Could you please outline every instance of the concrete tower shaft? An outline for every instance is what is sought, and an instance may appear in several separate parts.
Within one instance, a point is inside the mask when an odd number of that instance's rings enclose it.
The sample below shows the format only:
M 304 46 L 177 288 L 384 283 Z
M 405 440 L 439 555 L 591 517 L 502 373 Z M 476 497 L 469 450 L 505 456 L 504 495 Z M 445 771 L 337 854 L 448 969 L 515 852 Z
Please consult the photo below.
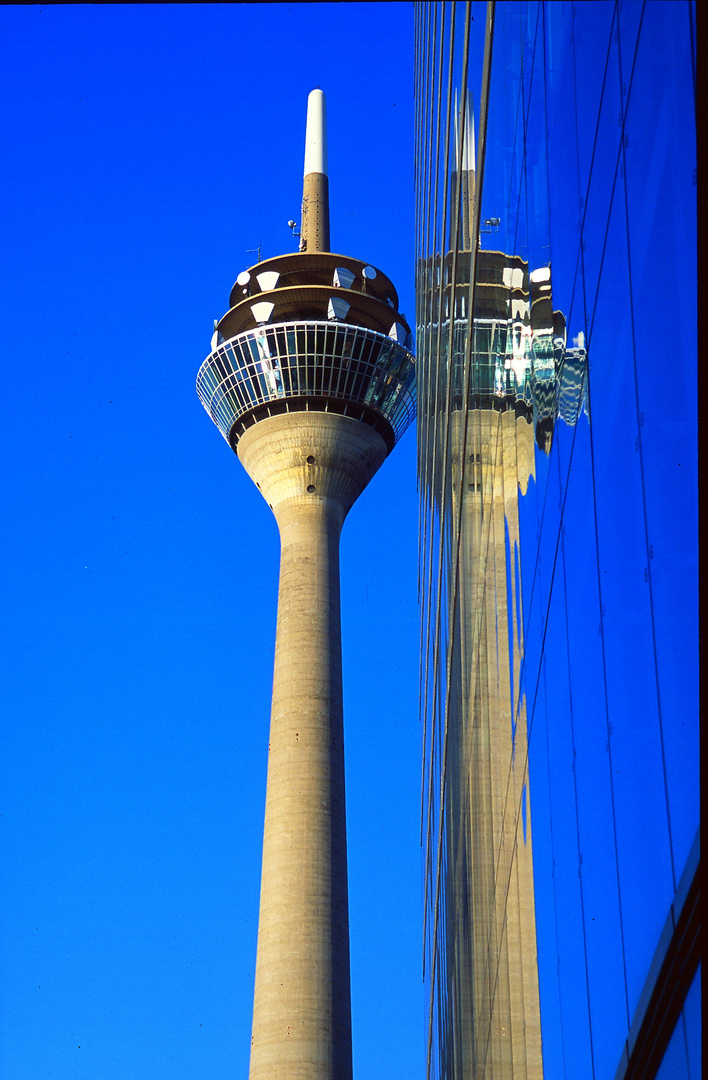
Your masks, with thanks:
M 350 985 L 339 572 L 339 537 L 346 513 L 389 453 L 382 437 L 369 426 L 345 416 L 320 412 L 303 412 L 266 419 L 247 430 L 237 445 L 240 460 L 273 509 L 281 535 L 281 557 L 267 787 L 250 1080 L 348 1080 L 352 1073 Z
M 387 456 L 388 448 L 382 436 L 368 425 L 345 415 L 318 411 L 306 411 L 275 416 L 262 420 L 243 434 L 237 448 L 239 459 L 251 478 L 255 482 L 280 523 L 293 506 L 309 508 L 323 503 L 341 515 L 340 528 L 348 512 Z

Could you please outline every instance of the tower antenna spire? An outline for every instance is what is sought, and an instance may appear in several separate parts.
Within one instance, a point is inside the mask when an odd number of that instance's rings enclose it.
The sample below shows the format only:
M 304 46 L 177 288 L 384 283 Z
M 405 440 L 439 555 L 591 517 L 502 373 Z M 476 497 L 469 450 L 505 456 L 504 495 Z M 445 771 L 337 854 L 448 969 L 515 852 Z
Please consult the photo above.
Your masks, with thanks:
M 311 91 L 308 97 L 305 149 L 300 250 L 310 252 L 330 252 L 329 203 L 326 122 L 326 99 L 324 93 L 318 88 Z

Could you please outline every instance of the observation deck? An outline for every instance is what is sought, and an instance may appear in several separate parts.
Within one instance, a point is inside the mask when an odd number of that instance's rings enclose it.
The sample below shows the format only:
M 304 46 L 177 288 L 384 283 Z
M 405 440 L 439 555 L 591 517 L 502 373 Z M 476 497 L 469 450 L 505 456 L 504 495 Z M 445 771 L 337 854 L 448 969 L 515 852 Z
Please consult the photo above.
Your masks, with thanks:
M 286 412 L 315 411 L 346 414 L 378 430 L 390 451 L 415 416 L 415 360 L 409 351 L 410 329 L 404 315 L 398 312 L 398 298 L 391 281 L 379 270 L 358 260 L 325 252 L 303 252 L 267 259 L 239 275 L 231 293 L 231 308 L 215 325 L 211 351 L 197 375 L 197 396 L 234 452 L 243 431 L 264 418 Z

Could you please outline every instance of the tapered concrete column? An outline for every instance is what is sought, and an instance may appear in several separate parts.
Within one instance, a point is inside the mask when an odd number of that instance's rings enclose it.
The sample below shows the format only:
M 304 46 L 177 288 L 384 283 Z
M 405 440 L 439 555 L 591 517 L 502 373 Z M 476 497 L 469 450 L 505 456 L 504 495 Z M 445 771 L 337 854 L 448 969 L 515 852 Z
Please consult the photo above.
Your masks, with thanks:
M 350 1080 L 352 1067 L 339 578 L 339 536 L 346 513 L 388 453 L 382 437 L 366 425 L 345 416 L 304 412 L 265 419 L 246 432 L 238 444 L 238 455 L 274 511 L 281 535 L 281 561 L 269 755 L 250 1080 Z
M 460 490 L 462 454 L 467 458 L 462 490 L 459 591 L 460 603 L 460 694 L 464 694 L 458 753 L 462 791 L 451 793 L 448 806 L 453 828 L 459 830 L 458 866 L 452 878 L 459 898 L 446 917 L 455 922 L 454 941 L 465 945 L 459 952 L 457 1036 L 461 1047 L 451 1077 L 484 1076 L 489 1080 L 542 1080 L 543 1072 L 535 930 L 530 800 L 528 786 L 525 706 L 521 688 L 523 628 L 516 615 L 522 610 L 521 583 L 515 571 L 515 549 L 520 541 L 518 490 L 525 492 L 534 466 L 533 426 L 512 412 L 477 409 L 468 412 L 465 444 L 463 448 L 464 415 L 452 413 L 450 435 L 453 492 Z M 507 580 L 507 536 L 511 558 L 511 576 Z M 457 798 L 466 816 L 455 820 Z M 526 829 L 520 811 L 526 797 Z M 448 766 L 450 783 L 456 782 L 452 766 Z M 512 741 L 512 716 L 517 727 Z
M 327 506 L 319 499 L 317 504 L 288 506 L 279 516 L 281 535 L 281 566 L 270 739 L 251 1070 L 251 1078 L 351 1077 L 351 1041 L 344 766 L 338 552 L 342 515 L 335 504 Z

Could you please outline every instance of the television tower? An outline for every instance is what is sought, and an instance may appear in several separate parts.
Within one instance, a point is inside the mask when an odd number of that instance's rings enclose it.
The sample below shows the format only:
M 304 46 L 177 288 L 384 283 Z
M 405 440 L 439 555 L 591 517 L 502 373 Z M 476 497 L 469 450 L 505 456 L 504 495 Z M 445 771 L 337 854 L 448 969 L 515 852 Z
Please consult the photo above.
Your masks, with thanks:
M 415 412 L 415 362 L 407 347 L 411 334 L 390 279 L 362 260 L 330 253 L 325 96 L 313 89 L 308 100 L 300 251 L 264 260 L 238 275 L 227 313 L 215 325 L 212 349 L 197 376 L 198 397 L 272 509 L 280 530 L 281 554 L 250 1072 L 250 1080 L 350 1080 L 352 1069 L 339 576 L 339 537 L 347 513 L 412 420 Z

